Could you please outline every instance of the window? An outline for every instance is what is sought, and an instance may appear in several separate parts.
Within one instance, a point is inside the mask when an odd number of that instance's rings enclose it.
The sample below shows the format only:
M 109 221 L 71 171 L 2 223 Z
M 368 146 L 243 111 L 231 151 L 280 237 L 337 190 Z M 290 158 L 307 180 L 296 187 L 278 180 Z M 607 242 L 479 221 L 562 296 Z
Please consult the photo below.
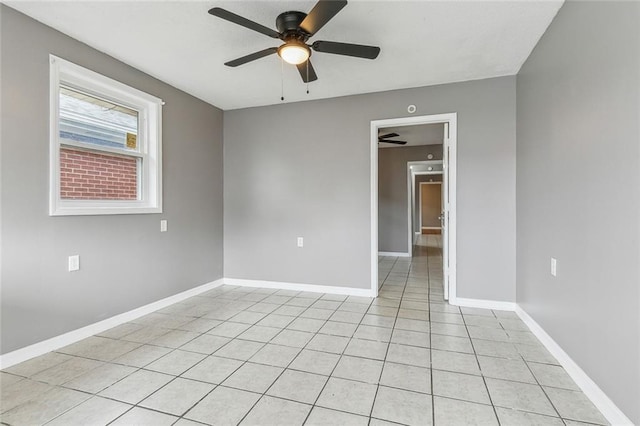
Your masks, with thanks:
M 50 78 L 51 127 L 50 146 L 50 215 L 75 215 L 157 213 L 162 213 L 161 195 L 162 191 L 161 168 L 161 100 L 155 97 L 51 55 Z

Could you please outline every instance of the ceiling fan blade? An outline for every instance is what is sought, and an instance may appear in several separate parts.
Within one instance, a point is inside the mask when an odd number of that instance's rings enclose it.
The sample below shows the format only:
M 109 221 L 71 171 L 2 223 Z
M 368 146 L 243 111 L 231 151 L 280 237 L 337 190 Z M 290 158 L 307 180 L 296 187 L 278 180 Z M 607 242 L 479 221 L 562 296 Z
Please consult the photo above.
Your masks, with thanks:
M 225 63 L 226 66 L 232 67 L 236 67 L 244 64 L 261 58 L 277 52 L 277 47 L 271 47 L 273 48 L 268 48 L 245 56 Z
M 407 144 L 407 141 L 403 141 L 389 140 L 380 140 L 377 142 L 382 143 L 389 143 L 394 144 L 403 145 Z
M 326 41 L 317 41 L 312 44 L 312 48 L 317 52 L 334 54 L 371 59 L 376 59 L 380 52 L 380 47 L 353 44 L 336 42 Z
M 315 34 L 343 8 L 347 5 L 347 0 L 319 0 L 317 3 L 298 27 L 311 36 Z
M 258 32 L 266 35 L 273 38 L 280 38 L 280 34 L 274 30 L 226 10 L 218 7 L 214 7 L 207 12 L 212 15 L 244 27 Z
M 296 66 L 302 78 L 303 82 L 308 83 L 317 80 L 318 78 L 312 65 L 309 59 L 303 63 Z M 308 64 L 308 69 L 306 68 Z
M 388 138 L 400 136 L 400 135 L 394 132 L 395 133 L 390 133 L 383 135 L 379 136 L 379 139 L 383 139 Z

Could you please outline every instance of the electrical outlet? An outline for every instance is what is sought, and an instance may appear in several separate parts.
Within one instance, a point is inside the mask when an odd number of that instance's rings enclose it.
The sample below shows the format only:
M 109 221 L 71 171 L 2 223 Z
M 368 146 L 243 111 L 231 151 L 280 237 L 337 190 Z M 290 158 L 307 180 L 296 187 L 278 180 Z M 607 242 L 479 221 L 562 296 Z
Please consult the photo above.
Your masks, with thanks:
M 302 248 L 304 245 L 304 241 L 303 237 L 298 237 L 297 240 L 297 247 Z
M 167 220 L 161 220 L 160 223 L 160 232 L 167 232 Z
M 69 272 L 78 271 L 80 268 L 79 259 L 79 255 L 68 256 L 68 270 Z
M 551 275 L 555 277 L 557 276 L 557 259 L 552 257 L 551 259 L 550 268 Z

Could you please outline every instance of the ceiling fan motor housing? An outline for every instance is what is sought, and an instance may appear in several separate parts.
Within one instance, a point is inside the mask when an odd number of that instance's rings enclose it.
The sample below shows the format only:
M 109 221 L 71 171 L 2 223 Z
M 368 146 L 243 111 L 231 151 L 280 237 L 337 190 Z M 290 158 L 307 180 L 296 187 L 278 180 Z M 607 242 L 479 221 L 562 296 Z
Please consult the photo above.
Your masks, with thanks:
M 281 35 L 282 39 L 286 41 L 290 39 L 295 39 L 304 43 L 309 37 L 299 26 L 308 14 L 297 11 L 289 11 L 280 14 L 276 19 L 276 27 Z

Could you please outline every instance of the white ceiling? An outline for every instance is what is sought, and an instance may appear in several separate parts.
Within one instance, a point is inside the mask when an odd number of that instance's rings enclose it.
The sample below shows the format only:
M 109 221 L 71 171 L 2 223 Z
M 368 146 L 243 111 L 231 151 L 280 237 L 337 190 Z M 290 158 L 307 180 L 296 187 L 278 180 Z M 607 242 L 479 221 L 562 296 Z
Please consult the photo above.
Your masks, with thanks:
M 444 139 L 444 123 L 439 123 L 437 124 L 427 124 L 411 126 L 391 127 L 379 129 L 379 135 L 382 135 L 390 133 L 396 133 L 400 135 L 397 137 L 390 138 L 388 139 L 407 141 L 407 144 L 403 145 L 383 143 L 379 143 L 379 148 L 396 148 L 412 146 L 442 144 Z
M 311 58 L 320 80 L 309 84 L 310 94 L 306 94 L 306 88 L 294 66 L 286 65 L 283 77 L 285 102 L 290 102 L 478 79 L 516 74 L 562 4 L 562 0 L 462 1 L 352 1 L 311 40 L 339 41 L 380 46 L 382 51 L 376 61 L 317 53 Z M 287 10 L 310 11 L 316 1 L 45 1 L 4 1 L 10 6 L 85 43 L 222 109 L 229 109 L 281 103 L 281 63 L 276 54 L 237 68 L 225 67 L 224 62 L 278 44 L 275 40 L 207 14 L 210 7 L 219 6 L 274 29 L 276 15 Z

